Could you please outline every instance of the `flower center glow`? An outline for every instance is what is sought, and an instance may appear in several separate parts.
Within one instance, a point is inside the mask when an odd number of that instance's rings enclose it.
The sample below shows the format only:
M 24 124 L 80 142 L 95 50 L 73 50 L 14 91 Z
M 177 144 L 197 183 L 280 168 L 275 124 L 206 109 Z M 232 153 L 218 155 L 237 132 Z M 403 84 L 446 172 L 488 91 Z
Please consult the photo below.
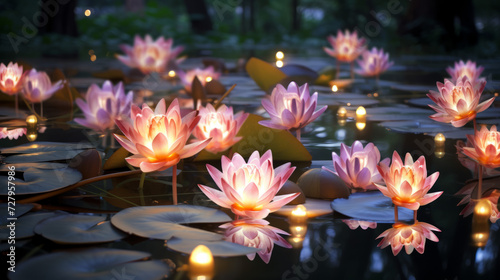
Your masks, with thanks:
M 219 129 L 222 133 L 222 138 L 226 138 L 228 136 L 229 132 L 226 128 L 224 124 L 224 119 L 222 115 L 218 113 L 209 113 L 205 118 L 205 125 L 203 128 L 203 132 L 206 138 L 209 138 L 210 136 L 211 131 L 215 129 Z

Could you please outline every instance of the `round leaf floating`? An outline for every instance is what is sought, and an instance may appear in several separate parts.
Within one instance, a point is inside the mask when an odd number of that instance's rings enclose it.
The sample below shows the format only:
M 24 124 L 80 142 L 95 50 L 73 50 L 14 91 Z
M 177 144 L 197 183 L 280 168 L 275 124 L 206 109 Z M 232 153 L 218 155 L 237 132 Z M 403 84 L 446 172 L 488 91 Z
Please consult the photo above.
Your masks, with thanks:
M 149 253 L 127 250 L 98 248 L 75 252 L 60 252 L 43 255 L 29 259 L 19 264 L 15 272 L 10 272 L 8 276 L 11 280 L 34 279 L 40 279 L 65 280 L 69 279 L 76 280 L 82 279 L 91 280 L 130 279 L 139 280 L 164 279 L 164 276 L 170 274 L 172 270 L 166 263 L 160 260 L 144 260 L 150 257 Z
M 46 162 L 30 162 L 28 163 L 16 163 L 15 166 L 15 171 L 18 172 L 23 172 L 30 168 L 45 169 L 57 169 L 66 168 L 68 165 L 64 163 Z M 8 168 L 9 165 L 3 164 L 5 165 L 0 165 L 0 171 L 9 171 Z
M 34 143 L 28 143 L 21 145 L 0 150 L 1 154 L 25 154 L 38 152 L 61 151 L 81 150 L 86 149 L 90 149 L 94 147 L 88 143 L 73 143 L 51 142 L 36 142 Z
M 54 242 L 62 244 L 83 244 L 109 242 L 121 239 L 127 235 L 113 227 L 109 221 L 105 221 L 105 217 L 84 215 L 61 215 L 44 221 L 36 226 L 35 232 Z
M 183 205 L 169 205 L 165 206 L 156 206 L 134 207 L 123 210 L 112 217 L 111 221 L 113 225 L 125 232 L 147 238 L 163 239 L 166 240 L 175 236 L 189 239 L 212 240 L 219 240 L 223 238 L 220 235 L 215 233 L 185 226 L 180 224 L 199 223 L 219 223 L 231 221 L 230 217 L 224 213 L 216 209 L 199 206 Z
M 34 205 L 32 204 L 21 204 L 17 203 L 15 209 L 15 211 L 13 211 L 14 215 L 9 215 L 8 207 L 11 206 L 12 208 L 12 205 L 8 205 L 8 203 L 0 203 L 0 223 L 4 223 L 7 219 L 9 217 L 19 217 L 33 209 Z
M 330 204 L 333 210 L 350 217 L 354 219 L 374 221 L 384 223 L 390 223 L 394 222 L 394 208 L 391 199 L 383 195 L 381 192 L 373 191 L 374 192 L 356 193 L 352 194 L 346 199 L 336 199 Z M 398 207 L 398 216 L 399 220 L 407 221 L 413 219 L 413 211 L 402 207 Z
M 69 168 L 45 170 L 30 168 L 23 173 L 24 180 L 18 178 L 15 180 L 16 188 L 16 195 L 33 194 L 47 192 L 62 188 L 73 184 L 81 180 L 81 174 L 77 170 Z M 0 195 L 7 195 L 7 188 L 2 188 L 0 191 Z M 8 176 L 0 176 L 0 180 L 4 182 L 8 181 Z
M 167 247 L 173 250 L 186 254 L 190 254 L 196 246 L 200 245 L 204 245 L 209 248 L 213 256 L 227 257 L 240 256 L 251 254 L 255 253 L 261 250 L 257 248 L 249 247 L 234 243 L 222 240 L 212 241 L 180 238 L 174 237 L 167 241 Z
M 5 158 L 3 162 L 11 164 L 24 163 L 32 163 L 39 162 L 54 161 L 71 159 L 79 154 L 85 150 L 61 150 L 59 151 L 35 152 L 28 154 L 23 154 L 13 155 Z
M 31 237 L 35 235 L 34 229 L 37 224 L 46 219 L 54 216 L 57 213 L 51 212 L 46 212 L 42 213 L 38 213 L 28 214 L 21 217 L 15 222 L 15 238 L 18 239 L 27 238 Z M 5 225 L 0 225 L 0 240 L 7 240 L 10 234 L 10 228 Z

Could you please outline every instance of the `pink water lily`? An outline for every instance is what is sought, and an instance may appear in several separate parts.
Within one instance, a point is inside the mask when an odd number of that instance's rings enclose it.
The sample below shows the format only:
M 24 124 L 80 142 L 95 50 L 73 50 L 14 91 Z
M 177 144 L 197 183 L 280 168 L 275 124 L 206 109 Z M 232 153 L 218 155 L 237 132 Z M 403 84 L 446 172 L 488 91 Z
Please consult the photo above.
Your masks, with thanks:
M 336 37 L 332 35 L 326 37 L 332 48 L 324 47 L 324 51 L 329 55 L 336 58 L 338 60 L 344 62 L 351 62 L 355 60 L 366 48 L 366 39 L 358 36 L 357 32 L 355 31 L 351 33 L 347 29 L 344 34 L 339 29 Z
M 80 98 L 75 101 L 79 108 L 83 111 L 85 118 L 75 118 L 74 121 L 79 124 L 87 127 L 102 133 L 114 129 L 116 120 L 121 120 L 130 117 L 130 112 L 133 96 L 132 90 L 125 94 L 122 81 L 115 86 L 109 81 L 105 81 L 101 88 L 95 84 L 93 84 L 88 88 L 85 100 Z
M 439 122 L 450 123 L 455 127 L 461 127 L 476 117 L 476 114 L 485 110 L 493 103 L 494 97 L 491 98 L 479 104 L 479 102 L 486 83 L 486 80 L 479 80 L 477 84 L 473 85 L 466 75 L 458 80 L 456 84 L 446 79 L 444 84 L 437 82 L 438 92 L 431 90 L 427 96 L 438 106 L 428 105 L 433 109 L 437 112 L 437 113 L 429 117 Z
M 341 143 L 340 156 L 333 152 L 332 155 L 333 163 L 335 171 L 329 169 L 323 166 L 324 169 L 338 175 L 351 189 L 372 190 L 377 190 L 375 183 L 382 183 L 382 178 L 377 168 L 381 157 L 378 148 L 373 143 L 369 143 L 363 148 L 361 141 L 355 141 L 351 147 L 346 146 L 344 143 Z M 387 158 L 381 161 L 387 165 L 391 160 Z
M 116 123 L 125 136 L 114 134 L 114 136 L 123 147 L 134 155 L 125 159 L 133 166 L 138 167 L 144 172 L 161 171 L 173 166 L 177 164 L 181 159 L 193 156 L 204 148 L 209 143 L 210 139 L 199 141 L 186 145 L 187 141 L 200 118 L 194 111 L 181 118 L 180 108 L 177 99 L 174 99 L 167 110 L 165 100 L 161 99 L 154 111 L 148 106 L 144 104 L 141 109 L 134 104 L 131 107 L 131 119 L 116 120 Z
M 434 184 L 439 176 L 439 172 L 435 172 L 427 178 L 427 172 L 425 159 L 422 155 L 415 163 L 409 152 L 406 155 L 404 164 L 398 154 L 395 150 L 392 157 L 392 163 L 390 166 L 385 162 L 379 162 L 378 169 L 387 187 L 377 184 L 377 188 L 386 196 L 392 199 L 393 205 L 404 207 L 412 210 L 416 210 L 421 206 L 428 204 L 438 198 L 444 192 L 427 193 Z
M 461 79 L 465 76 L 469 77 L 468 78 L 473 84 L 481 79 L 480 76 L 484 69 L 485 68 L 481 66 L 477 67 L 475 62 L 473 62 L 469 60 L 465 63 L 461 60 L 459 62 L 455 62 L 454 67 L 447 67 L 446 70 L 451 77 L 452 81 L 457 81 Z
M 471 141 L 463 142 L 462 140 L 458 140 L 455 146 L 457 150 L 457 157 L 460 163 L 474 174 L 474 177 L 477 177 L 478 167 L 478 162 L 469 157 L 464 154 L 463 149 L 464 147 L 475 149 Z M 497 170 L 493 168 L 489 168 L 485 167 L 484 169 L 483 167 L 483 176 L 493 176 L 500 175 L 500 170 Z
M 309 92 L 309 88 L 307 83 L 300 87 L 299 88 L 295 82 L 291 82 L 286 89 L 279 83 L 273 90 L 270 99 L 262 99 L 262 105 L 270 116 L 270 120 L 258 121 L 261 125 L 272 128 L 296 131 L 299 133 L 300 129 L 313 121 L 321 115 L 327 108 L 327 105 L 316 111 L 318 93 L 316 92 L 311 96 Z M 300 138 L 300 134 L 298 134 L 298 138 Z
M 500 220 L 500 212 L 497 206 L 500 195 L 500 190 L 495 189 L 487 195 L 483 195 L 481 199 L 486 199 L 487 202 L 489 202 L 491 209 L 490 219 L 491 223 L 495 224 L 499 218 Z M 473 188 L 465 190 L 461 190 L 461 194 L 465 194 L 465 197 L 459 202 L 457 206 L 467 204 L 462 210 L 459 215 L 466 217 L 473 213 L 474 213 L 474 209 L 479 200 L 475 199 L 471 199 Z M 472 187 L 474 187 L 477 185 L 473 184 Z
M 236 152 L 231 159 L 225 156 L 221 156 L 222 172 L 210 165 L 207 165 L 207 169 L 212 178 L 221 191 L 199 184 L 199 187 L 207 197 L 220 206 L 226 208 L 230 208 L 232 212 L 238 216 L 245 217 L 252 219 L 263 219 L 270 213 L 278 210 L 284 205 L 296 198 L 301 193 L 295 193 L 277 196 L 276 195 L 283 185 L 294 171 L 296 167 L 290 167 L 290 163 L 283 164 L 275 169 L 273 167 L 272 153 L 270 149 L 260 157 L 258 150 L 253 152 L 247 162 Z
M 120 45 L 120 47 L 126 55 L 118 55 L 117 58 L 122 62 L 132 68 L 137 68 L 144 74 L 149 74 L 153 72 L 162 73 L 166 72 L 168 69 L 176 67 L 183 59 L 177 59 L 177 56 L 182 52 L 183 48 L 180 46 L 173 48 L 173 38 L 166 39 L 161 35 L 155 42 L 150 35 L 146 35 L 144 41 L 140 36 L 136 35 L 134 39 L 134 46 L 126 45 Z
M 220 227 L 225 229 L 224 238 L 227 241 L 249 247 L 261 249 L 257 253 L 266 264 L 269 263 L 274 246 L 274 244 L 285 248 L 289 248 L 293 247 L 279 234 L 285 235 L 289 235 L 288 233 L 280 229 L 270 226 L 268 222 L 264 220 L 239 220 L 221 225 Z M 256 253 L 247 254 L 248 259 L 254 260 Z
M 18 66 L 18 64 L 10 62 L 6 67 L 2 62 L 0 65 L 0 91 L 1 91 L 9 95 L 14 95 L 18 93 L 22 90 L 23 85 L 22 81 L 23 75 L 23 66 Z
M 386 71 L 389 67 L 393 65 L 393 61 L 389 62 L 389 53 L 384 53 L 384 50 L 382 48 L 379 50 L 374 47 L 370 51 L 366 50 L 362 53 L 362 59 L 357 60 L 360 69 L 355 70 L 355 72 L 363 76 L 378 76 L 382 73 Z
M 486 126 L 483 125 L 480 130 L 473 135 L 467 135 L 467 140 L 471 143 L 471 147 L 463 147 L 462 150 L 465 155 L 476 161 L 483 166 L 487 168 L 496 168 L 500 167 L 500 133 L 494 124 L 489 131 Z
M 210 103 L 205 107 L 200 107 L 199 112 L 200 120 L 193 132 L 193 136 L 200 140 L 211 138 L 212 139 L 205 149 L 206 150 L 212 153 L 217 153 L 225 151 L 243 138 L 236 136 L 249 114 L 242 111 L 238 112 L 235 116 L 233 113 L 233 108 L 222 105 L 216 110 Z
M 378 247 L 384 248 L 390 245 L 394 256 L 396 256 L 404 246 L 407 254 L 411 254 L 415 248 L 419 254 L 424 254 L 426 239 L 436 242 L 439 242 L 438 238 L 432 231 L 441 232 L 438 228 L 430 224 L 422 222 L 416 222 L 415 224 L 409 225 L 402 223 L 396 223 L 389 229 L 380 234 L 377 238 L 383 238 L 378 245 Z
M 63 81 L 61 80 L 53 84 L 50 79 L 46 72 L 40 71 L 35 70 L 37 69 L 31 69 L 25 76 L 23 80 L 23 96 L 29 101 L 33 103 L 38 103 L 44 101 L 48 99 L 57 91 L 63 87 Z
M 193 69 L 186 72 L 182 71 L 178 71 L 178 75 L 186 90 L 186 91 L 190 93 L 191 91 L 192 83 L 196 76 L 199 80 L 204 87 L 208 81 L 217 80 L 219 79 L 221 74 L 220 73 L 215 71 L 213 67 L 214 66 L 208 66 L 208 67 L 204 69 L 198 68 Z

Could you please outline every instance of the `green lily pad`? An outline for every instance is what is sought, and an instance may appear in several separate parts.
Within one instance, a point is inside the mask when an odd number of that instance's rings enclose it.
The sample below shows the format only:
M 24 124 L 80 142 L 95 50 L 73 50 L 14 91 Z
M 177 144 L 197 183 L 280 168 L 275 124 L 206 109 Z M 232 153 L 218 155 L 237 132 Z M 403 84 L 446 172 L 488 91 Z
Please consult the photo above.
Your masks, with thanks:
M 250 114 L 239 131 L 238 136 L 244 137 L 232 147 L 232 151 L 238 153 L 244 157 L 249 157 L 256 149 L 262 154 L 269 149 L 272 150 L 273 158 L 275 160 L 290 161 L 311 161 L 312 157 L 308 150 L 307 150 L 301 142 L 296 139 L 289 131 L 274 129 L 262 126 L 258 122 L 264 119 L 263 117 L 254 114 Z M 208 153 L 200 153 L 195 160 L 196 161 L 220 160 L 221 155 Z
M 35 229 L 36 233 L 54 242 L 62 244 L 81 244 L 100 243 L 113 241 L 121 239 L 127 236 L 126 234 L 113 227 L 109 221 L 105 221 L 105 217 L 100 216 L 78 215 L 62 215 L 48 219 L 37 225 Z
M 346 199 L 342 198 L 333 200 L 331 204 L 332 209 L 342 214 L 355 219 L 372 221 L 382 223 L 394 223 L 394 208 L 391 199 L 385 196 L 380 191 L 371 191 L 373 192 L 357 193 L 353 193 Z M 402 221 L 408 221 L 413 219 L 413 211 L 402 207 L 398 207 L 398 219 Z
M 73 184 L 81 180 L 82 176 L 81 173 L 76 170 L 71 168 L 55 169 L 45 170 L 33 168 L 28 168 L 23 174 L 24 180 L 18 178 L 14 181 L 16 188 L 16 195 L 33 194 L 47 192 L 62 188 Z M 7 188 L 0 188 L 0 195 L 7 195 Z M 0 176 L 0 180 L 4 182 L 8 182 L 8 176 Z
M 34 213 L 25 215 L 21 217 L 15 221 L 15 238 L 18 239 L 28 238 L 35 235 L 34 229 L 37 224 L 46 219 L 58 214 L 54 212 L 44 212 L 42 213 Z M 10 232 L 10 228 L 5 225 L 0 225 L 0 240 L 7 240 Z
M 257 58 L 251 57 L 245 66 L 246 70 L 249 75 L 261 89 L 267 92 L 268 91 L 286 77 L 287 75 L 279 69 L 272 65 L 264 61 Z
M 73 143 L 51 142 L 34 142 L 32 143 L 28 143 L 21 145 L 13 147 L 2 149 L 1 148 L 0 153 L 5 154 L 25 154 L 37 152 L 60 151 L 81 150 L 94 148 L 90 143 Z
M 196 246 L 200 245 L 204 245 L 209 248 L 213 256 L 227 257 L 240 256 L 251 254 L 255 253 L 261 250 L 257 248 L 249 247 L 234 243 L 222 240 L 210 241 L 204 240 L 188 239 L 174 237 L 167 241 L 167 247 L 173 250 L 186 254 L 190 254 Z
M 166 206 L 149 206 L 128 208 L 121 211 L 112 217 L 111 221 L 113 225 L 125 232 L 147 238 L 163 239 L 167 240 L 175 236 L 190 239 L 213 240 L 221 240 L 222 236 L 215 233 L 182 225 L 180 224 L 199 223 L 219 223 L 231 221 L 230 217 L 221 211 L 215 209 L 200 206 L 184 205 L 168 205 Z
M 146 280 L 157 279 L 163 279 L 172 272 L 172 268 L 164 262 L 160 260 L 145 260 L 151 257 L 149 253 L 127 250 L 115 249 L 95 248 L 86 250 L 73 252 L 59 252 L 38 256 L 19 263 L 14 272 L 10 272 L 8 276 L 10 280 L 40 279 L 65 280 L 69 279 L 76 280 L 99 280 L 122 279 Z

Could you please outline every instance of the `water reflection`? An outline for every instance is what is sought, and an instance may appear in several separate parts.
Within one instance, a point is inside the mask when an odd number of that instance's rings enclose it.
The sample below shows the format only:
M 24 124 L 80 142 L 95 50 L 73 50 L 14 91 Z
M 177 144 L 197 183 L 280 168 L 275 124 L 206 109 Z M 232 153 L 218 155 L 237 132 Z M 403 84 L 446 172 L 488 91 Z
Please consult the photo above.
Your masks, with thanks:
M 353 230 L 357 229 L 359 227 L 365 230 L 369 228 L 374 229 L 377 227 L 377 223 L 368 221 L 356 220 L 351 219 L 349 220 L 341 220 L 346 224 L 347 224 L 350 229 Z
M 260 248 L 261 250 L 257 253 L 266 264 L 269 263 L 273 249 L 275 244 L 282 247 L 288 248 L 292 248 L 292 245 L 285 240 L 281 235 L 289 235 L 288 233 L 280 229 L 270 226 L 268 221 L 263 220 L 239 220 L 219 226 L 225 229 L 224 238 L 227 241 L 249 247 Z M 255 256 L 255 253 L 246 255 L 250 260 L 254 260 Z
M 382 249 L 390 245 L 394 255 L 397 255 L 404 246 L 407 254 L 411 254 L 415 248 L 420 254 L 424 254 L 426 239 L 436 242 L 439 242 L 438 237 L 431 231 L 441 231 L 433 225 L 423 222 L 416 222 L 411 225 L 399 222 L 393 224 L 391 228 L 385 231 L 376 238 L 383 238 L 378 245 Z

